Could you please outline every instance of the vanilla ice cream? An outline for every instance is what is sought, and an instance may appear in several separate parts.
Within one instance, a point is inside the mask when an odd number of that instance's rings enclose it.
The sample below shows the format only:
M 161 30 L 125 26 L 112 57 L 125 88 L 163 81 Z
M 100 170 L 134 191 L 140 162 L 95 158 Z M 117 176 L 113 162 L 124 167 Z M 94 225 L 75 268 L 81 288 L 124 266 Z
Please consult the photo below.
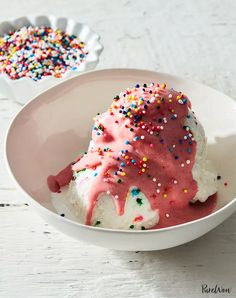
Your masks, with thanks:
M 196 219 L 206 215 L 210 212 L 210 207 L 202 208 L 205 201 L 217 191 L 216 184 L 216 174 L 206 158 L 206 137 L 202 126 L 192 111 L 188 98 L 181 93 L 165 87 L 165 85 L 153 84 L 148 85 L 144 84 L 127 90 L 114 98 L 112 105 L 107 112 L 96 117 L 88 153 L 81 157 L 72 167 L 74 177 L 67 186 L 61 188 L 62 193 L 54 195 L 54 203 L 57 208 L 57 197 L 63 198 L 72 208 L 75 218 L 82 223 L 104 228 L 123 229 L 145 229 L 165 227 Z M 64 186 L 56 176 L 51 176 L 55 185 Z M 198 201 L 202 203 L 200 208 L 191 203 Z

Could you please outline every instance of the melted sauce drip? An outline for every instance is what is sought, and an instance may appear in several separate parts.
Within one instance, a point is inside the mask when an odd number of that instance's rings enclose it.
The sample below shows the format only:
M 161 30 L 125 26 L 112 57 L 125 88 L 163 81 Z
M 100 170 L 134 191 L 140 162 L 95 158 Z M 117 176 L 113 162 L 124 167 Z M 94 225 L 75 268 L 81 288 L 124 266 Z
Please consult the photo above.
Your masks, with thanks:
M 47 181 L 48 186 L 51 191 L 54 192 L 60 192 L 61 187 L 68 185 L 73 178 L 72 164 L 69 164 L 68 166 L 61 171 L 55 176 L 52 175 L 48 176 Z

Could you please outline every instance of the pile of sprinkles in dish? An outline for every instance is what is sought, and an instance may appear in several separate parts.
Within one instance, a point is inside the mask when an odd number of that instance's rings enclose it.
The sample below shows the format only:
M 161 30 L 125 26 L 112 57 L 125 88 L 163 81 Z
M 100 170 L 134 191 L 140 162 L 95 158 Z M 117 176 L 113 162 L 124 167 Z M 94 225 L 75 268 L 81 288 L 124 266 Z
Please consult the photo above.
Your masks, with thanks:
M 37 81 L 47 76 L 53 76 L 57 78 L 61 78 L 67 70 L 77 70 L 79 66 L 86 58 L 88 52 L 84 43 L 75 35 L 71 35 L 58 29 L 54 30 L 49 27 L 28 26 L 7 34 L 0 38 L 0 73 L 5 73 L 13 80 L 17 80 L 23 77 L 28 77 L 36 81 Z

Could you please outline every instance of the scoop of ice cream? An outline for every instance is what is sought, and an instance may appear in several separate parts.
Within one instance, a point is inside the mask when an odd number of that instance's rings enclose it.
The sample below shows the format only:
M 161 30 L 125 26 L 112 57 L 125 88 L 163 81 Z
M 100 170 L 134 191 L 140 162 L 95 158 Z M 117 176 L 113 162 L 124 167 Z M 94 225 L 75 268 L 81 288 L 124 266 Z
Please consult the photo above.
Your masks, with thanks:
M 150 228 L 157 224 L 159 219 L 159 214 L 157 210 L 152 210 L 148 199 L 135 187 L 131 187 L 127 194 L 123 215 L 118 215 L 117 213 L 115 203 L 110 194 L 104 193 L 100 195 L 93 210 L 91 221 L 91 226 L 108 227 L 118 229 L 126 229 L 130 228 L 141 229 L 145 229 Z M 54 197 L 54 204 L 57 203 L 59 196 L 63 196 L 64 200 L 73 205 L 74 213 L 80 223 L 86 223 L 86 218 L 90 203 L 89 198 L 89 194 L 96 176 L 99 172 L 99 166 L 96 171 L 89 169 L 79 172 L 76 179 L 70 183 L 68 188 L 64 189 L 61 194 Z
M 113 102 L 108 111 L 96 117 L 92 133 L 92 139 L 87 153 L 82 156 L 72 167 L 75 179 L 62 195 L 73 204 L 78 221 L 91 225 L 109 228 L 128 229 L 144 229 L 165 227 L 181 223 L 199 218 L 211 212 L 212 206 L 208 204 L 206 208 L 193 206 L 190 202 L 199 201 L 203 202 L 216 192 L 216 175 L 209 167 L 206 158 L 206 140 L 203 128 L 192 111 L 190 102 L 186 96 L 171 89 L 166 89 L 165 85 L 153 84 L 145 85 L 126 90 L 114 98 Z
M 209 197 L 217 192 L 217 188 L 216 179 L 217 175 L 214 168 L 210 162 L 207 158 L 207 139 L 203 127 L 199 121 L 194 114 L 190 109 L 188 115 L 185 121 L 185 126 L 189 128 L 192 133 L 194 138 L 196 142 L 196 154 L 194 164 L 192 171 L 193 179 L 197 182 L 198 190 L 195 196 L 191 201 L 192 202 L 200 201 L 201 202 L 205 202 Z

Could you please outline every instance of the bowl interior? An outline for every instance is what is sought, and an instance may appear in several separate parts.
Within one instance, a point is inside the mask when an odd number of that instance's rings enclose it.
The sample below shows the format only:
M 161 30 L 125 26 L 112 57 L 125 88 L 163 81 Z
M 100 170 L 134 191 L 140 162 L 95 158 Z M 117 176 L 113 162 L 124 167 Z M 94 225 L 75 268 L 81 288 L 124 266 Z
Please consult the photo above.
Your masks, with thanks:
M 197 116 L 204 126 L 209 143 L 208 154 L 221 178 L 218 182 L 219 188 L 217 210 L 236 197 L 236 186 L 234 182 L 236 178 L 236 156 L 234 152 L 236 144 L 236 103 L 226 96 L 208 87 L 165 74 L 141 70 L 123 69 L 111 70 L 93 71 L 92 72 L 78 76 L 55 87 L 37 97 L 24 107 L 13 121 L 8 133 L 6 145 L 7 160 L 11 171 L 19 185 L 37 202 L 52 211 L 56 212 L 52 204 L 46 181 L 48 175 L 55 174 L 72 161 L 82 152 L 86 150 L 91 136 L 92 118 L 99 112 L 105 111 L 112 101 L 113 97 L 128 87 L 137 83 L 164 82 L 169 86 L 183 92 L 192 100 L 192 106 Z

